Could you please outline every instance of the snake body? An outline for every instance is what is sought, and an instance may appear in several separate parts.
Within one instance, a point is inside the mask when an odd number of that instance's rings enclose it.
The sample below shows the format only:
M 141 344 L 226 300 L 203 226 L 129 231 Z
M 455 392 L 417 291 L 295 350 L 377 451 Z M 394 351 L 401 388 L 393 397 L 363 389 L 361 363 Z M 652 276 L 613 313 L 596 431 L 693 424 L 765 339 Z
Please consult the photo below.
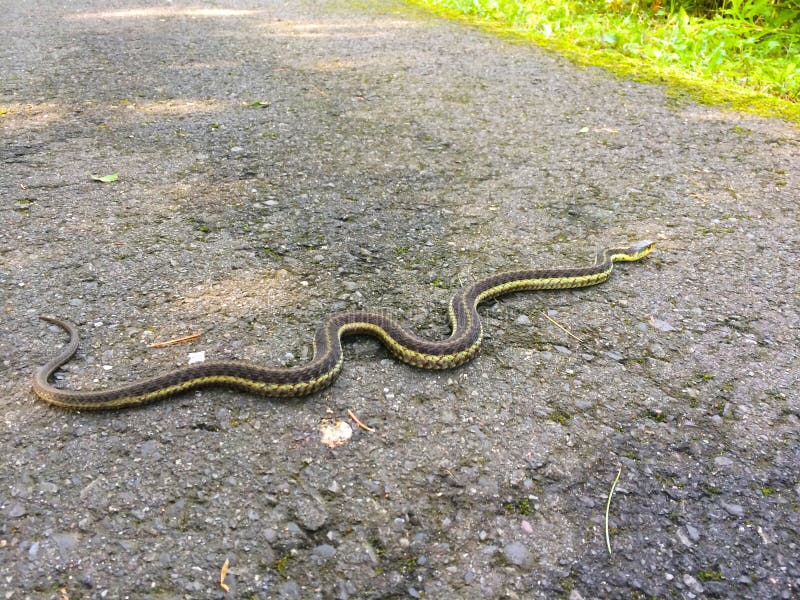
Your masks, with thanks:
M 287 368 L 263 367 L 249 362 L 235 361 L 211 361 L 176 369 L 157 376 L 106 390 L 86 391 L 60 389 L 49 383 L 50 376 L 75 355 L 79 342 L 77 328 L 70 322 L 51 316 L 40 316 L 41 319 L 59 326 L 69 334 L 70 340 L 60 353 L 36 371 L 33 381 L 33 390 L 40 399 L 58 407 L 77 410 L 105 410 L 144 405 L 197 388 L 215 385 L 230 387 L 270 397 L 299 397 L 314 393 L 330 385 L 340 372 L 343 364 L 342 338 L 356 335 L 372 336 L 381 341 L 398 360 L 423 369 L 446 369 L 458 366 L 472 359 L 478 352 L 483 334 L 477 307 L 485 301 L 518 291 L 579 288 L 603 283 L 610 277 L 614 262 L 639 260 L 651 252 L 656 243 L 647 240 L 625 247 L 610 247 L 597 252 L 594 265 L 587 267 L 511 271 L 492 275 L 458 291 L 448 304 L 452 333 L 445 340 L 431 340 L 423 338 L 404 325 L 375 312 L 355 311 L 332 313 L 318 328 L 315 335 L 313 359 L 304 365 Z

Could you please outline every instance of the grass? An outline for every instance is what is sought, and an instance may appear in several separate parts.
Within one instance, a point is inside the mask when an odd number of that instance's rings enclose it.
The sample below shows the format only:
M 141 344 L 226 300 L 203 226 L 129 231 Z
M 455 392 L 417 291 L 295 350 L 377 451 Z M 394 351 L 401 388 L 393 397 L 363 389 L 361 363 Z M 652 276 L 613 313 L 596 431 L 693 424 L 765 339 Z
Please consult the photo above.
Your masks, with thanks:
M 644 81 L 668 82 L 706 103 L 726 105 L 734 109 L 783 118 L 800 123 L 800 8 L 779 8 L 777 0 L 726 0 L 723 9 L 710 17 L 691 16 L 682 8 L 666 11 L 657 0 L 642 4 L 637 0 L 409 0 L 452 18 L 466 19 L 496 33 L 523 37 L 560 52 L 579 63 L 597 65 Z

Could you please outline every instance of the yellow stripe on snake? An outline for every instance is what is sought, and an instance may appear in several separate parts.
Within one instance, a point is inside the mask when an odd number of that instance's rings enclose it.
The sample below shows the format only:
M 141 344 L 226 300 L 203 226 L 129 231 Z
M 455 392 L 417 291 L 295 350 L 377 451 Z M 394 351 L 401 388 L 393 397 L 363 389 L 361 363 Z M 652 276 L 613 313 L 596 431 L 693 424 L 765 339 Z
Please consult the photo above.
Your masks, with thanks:
M 570 289 L 596 285 L 610 278 L 614 262 L 639 260 L 651 252 L 656 243 L 646 240 L 624 247 L 607 248 L 598 252 L 594 264 L 588 267 L 510 271 L 490 276 L 458 291 L 448 305 L 452 334 L 444 340 L 429 340 L 421 337 L 407 327 L 378 313 L 361 311 L 340 312 L 330 315 L 316 330 L 313 359 L 304 365 L 287 368 L 265 367 L 242 361 L 212 361 L 173 370 L 161 375 L 106 390 L 76 391 L 57 388 L 49 383 L 50 376 L 75 355 L 79 342 L 77 328 L 70 322 L 51 316 L 39 317 L 64 329 L 70 335 L 70 341 L 58 355 L 37 370 L 33 380 L 33 390 L 40 399 L 59 407 L 78 410 L 100 410 L 139 406 L 201 387 L 216 385 L 225 386 L 271 397 L 300 397 L 316 392 L 330 385 L 341 371 L 343 360 L 342 339 L 354 335 L 372 336 L 381 341 L 399 361 L 425 369 L 446 369 L 458 366 L 472 359 L 478 352 L 483 336 L 481 323 L 477 308 L 483 302 L 514 292 L 551 289 Z

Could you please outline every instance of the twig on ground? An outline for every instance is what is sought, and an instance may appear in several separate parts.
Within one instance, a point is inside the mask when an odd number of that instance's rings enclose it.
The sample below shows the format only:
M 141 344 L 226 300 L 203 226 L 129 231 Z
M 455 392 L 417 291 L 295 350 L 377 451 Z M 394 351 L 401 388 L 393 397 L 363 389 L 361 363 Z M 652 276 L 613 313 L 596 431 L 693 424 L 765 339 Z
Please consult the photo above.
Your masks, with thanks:
M 195 333 L 190 335 L 161 342 L 156 342 L 149 345 L 148 347 L 153 348 L 160 348 L 186 343 L 201 338 L 201 333 Z
M 357 425 L 359 427 L 369 432 L 374 432 L 375 430 L 362 422 L 352 411 L 353 410 L 348 409 L 347 412 L 350 417 Z
M 542 315 L 552 323 L 562 330 L 568 335 L 576 340 L 580 343 L 585 343 L 582 339 L 574 334 L 565 327 L 549 316 L 542 310 Z

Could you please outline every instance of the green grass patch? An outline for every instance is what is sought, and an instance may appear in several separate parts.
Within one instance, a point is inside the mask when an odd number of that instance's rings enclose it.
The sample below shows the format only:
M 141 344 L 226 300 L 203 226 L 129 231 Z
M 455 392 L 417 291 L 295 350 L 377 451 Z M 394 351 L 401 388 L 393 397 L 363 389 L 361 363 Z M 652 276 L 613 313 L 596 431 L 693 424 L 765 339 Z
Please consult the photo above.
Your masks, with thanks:
M 711 16 L 692 16 L 680 7 L 669 10 L 670 2 L 627 0 L 408 0 L 451 18 L 465 19 L 497 34 L 524 38 L 561 53 L 581 64 L 597 65 L 638 80 L 669 83 L 703 102 L 785 119 L 800 124 L 800 9 L 776 0 L 725 0 L 721 9 Z
M 697 573 L 697 577 L 700 581 L 704 582 L 711 581 L 722 581 L 723 579 L 722 573 L 718 570 L 702 570 Z
M 566 425 L 573 416 L 571 414 L 558 408 L 555 408 L 548 413 L 547 418 L 548 419 L 561 425 Z
M 506 502 L 503 506 L 507 512 L 514 513 L 525 516 L 530 516 L 533 512 L 533 508 L 528 498 L 523 498 L 519 500 Z
M 291 554 L 286 554 L 275 560 L 274 567 L 275 569 L 282 578 L 287 579 L 288 577 L 288 566 L 291 559 Z

